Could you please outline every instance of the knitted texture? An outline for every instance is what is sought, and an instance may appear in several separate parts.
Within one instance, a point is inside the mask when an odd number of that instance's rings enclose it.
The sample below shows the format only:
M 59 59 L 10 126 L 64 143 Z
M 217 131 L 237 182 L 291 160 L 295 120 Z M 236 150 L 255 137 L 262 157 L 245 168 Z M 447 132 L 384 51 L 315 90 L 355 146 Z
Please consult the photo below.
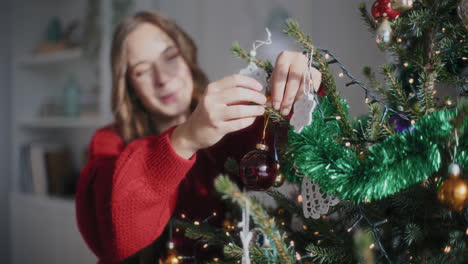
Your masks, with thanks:
M 117 263 L 138 252 L 154 242 L 162 233 L 171 216 L 179 216 L 183 213 L 193 220 L 203 220 L 216 211 L 220 217 L 213 222 L 221 224 L 223 208 L 220 200 L 213 195 L 214 191 L 213 180 L 223 169 L 224 161 L 228 155 L 239 159 L 247 152 L 253 149 L 261 134 L 262 120 L 258 120 L 255 125 L 246 130 L 228 136 L 211 148 L 199 151 L 188 160 L 181 157 L 172 148 L 169 137 L 174 127 L 160 135 L 144 137 L 125 145 L 111 125 L 96 131 L 90 143 L 88 163 L 82 170 L 77 188 L 76 201 L 76 211 L 78 226 L 83 237 L 89 247 L 99 259 L 99 263 Z M 181 238 L 182 234 L 175 234 L 176 248 L 181 253 L 193 255 L 193 252 L 183 252 L 184 248 L 193 250 L 193 245 Z

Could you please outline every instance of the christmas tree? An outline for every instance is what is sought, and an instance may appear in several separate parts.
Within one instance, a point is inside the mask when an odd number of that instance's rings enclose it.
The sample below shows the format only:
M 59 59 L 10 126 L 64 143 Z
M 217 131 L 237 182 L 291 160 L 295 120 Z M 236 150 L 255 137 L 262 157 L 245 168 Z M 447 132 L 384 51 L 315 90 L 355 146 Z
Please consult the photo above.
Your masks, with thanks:
M 294 20 L 287 20 L 285 33 L 295 39 L 309 58 L 309 64 L 321 72 L 326 95 L 319 97 L 314 93 L 305 100 L 313 104 L 311 115 L 302 125 L 292 122 L 267 106 L 267 118 L 288 128 L 287 144 L 276 145 L 278 157 L 273 159 L 277 185 L 284 176 L 290 182 L 301 186 L 301 194 L 293 199 L 262 183 L 255 184 L 256 174 L 252 169 L 253 163 L 264 155 L 264 162 L 269 155 L 261 148 L 246 155 L 235 170 L 250 189 L 262 189 L 276 201 L 278 207 L 271 211 L 264 209 L 261 204 L 241 190 L 224 175 L 216 179 L 216 188 L 226 199 L 242 208 L 243 217 L 238 229 L 229 224 L 220 230 L 203 224 L 179 220 L 174 223 L 185 230 L 186 236 L 209 244 L 224 245 L 224 258 L 212 260 L 218 263 L 468 263 L 468 176 L 462 172 L 468 168 L 468 113 L 466 69 L 467 57 L 466 32 L 468 28 L 467 0 L 377 0 L 370 8 L 360 3 L 359 10 L 364 21 L 375 36 L 379 47 L 393 56 L 395 62 L 382 65 L 379 71 L 385 79 L 383 85 L 368 66 L 362 71 L 368 80 L 364 83 L 356 79 L 330 51 L 317 48 Z M 368 105 L 368 114 L 354 119 L 348 113 L 348 105 L 336 89 L 332 67 L 338 67 L 341 71 L 339 77 L 350 79 L 346 86 L 354 86 L 363 92 L 364 103 Z M 272 63 L 257 58 L 235 44 L 232 52 L 264 70 L 268 79 L 273 69 Z M 438 98 L 435 88 L 436 84 L 446 89 L 457 89 L 457 99 Z M 305 115 L 295 105 L 294 115 Z M 226 164 L 231 169 L 237 165 L 232 160 Z

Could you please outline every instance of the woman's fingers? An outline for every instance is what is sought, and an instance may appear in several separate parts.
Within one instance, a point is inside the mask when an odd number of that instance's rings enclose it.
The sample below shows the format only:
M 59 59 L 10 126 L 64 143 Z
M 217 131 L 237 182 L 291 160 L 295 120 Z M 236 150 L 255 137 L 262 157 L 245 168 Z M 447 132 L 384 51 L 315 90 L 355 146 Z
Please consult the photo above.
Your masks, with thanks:
M 228 106 L 225 108 L 224 115 L 224 120 L 227 121 L 243 118 L 250 117 L 255 117 L 263 115 L 265 110 L 263 106 L 255 105 L 231 105 L 233 106 Z
M 226 128 L 228 133 L 240 130 L 245 128 L 253 124 L 255 120 L 255 117 L 249 117 L 245 118 L 237 119 L 225 122 Z
M 281 105 L 281 114 L 285 116 L 288 115 L 291 109 L 300 87 L 304 70 L 303 67 L 296 67 L 294 65 L 290 67 L 290 72 L 289 72 L 286 86 Z
M 221 90 L 223 90 L 227 88 L 236 87 L 242 87 L 250 89 L 257 91 L 261 91 L 263 88 L 261 84 L 256 80 L 250 77 L 241 75 L 240 74 L 236 74 L 224 78 L 216 82 L 216 86 Z
M 271 81 L 272 105 L 274 109 L 279 110 L 282 102 L 283 101 L 283 97 L 287 82 L 290 64 L 289 60 L 289 56 L 286 52 L 282 52 L 279 56 L 276 62 L 274 71 L 272 75 Z
M 219 95 L 220 104 L 221 103 L 228 105 L 243 104 L 250 103 L 254 103 L 260 105 L 265 104 L 267 99 L 262 93 L 250 89 L 238 87 L 233 87 L 233 88 L 222 91 Z

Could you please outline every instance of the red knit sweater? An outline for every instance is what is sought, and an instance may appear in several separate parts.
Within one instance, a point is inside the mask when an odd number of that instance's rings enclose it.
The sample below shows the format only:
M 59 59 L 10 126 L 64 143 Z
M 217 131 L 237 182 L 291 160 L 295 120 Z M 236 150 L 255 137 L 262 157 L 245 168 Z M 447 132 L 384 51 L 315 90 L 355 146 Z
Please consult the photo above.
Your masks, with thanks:
M 213 147 L 199 151 L 188 160 L 181 157 L 172 148 L 169 138 L 173 128 L 160 135 L 144 137 L 125 145 L 112 126 L 108 126 L 96 131 L 89 146 L 89 157 L 86 167 L 82 170 L 77 189 L 76 200 L 76 210 L 78 226 L 83 237 L 89 247 L 99 259 L 99 263 L 114 263 L 119 262 L 148 246 L 160 236 L 172 215 L 184 213 L 192 220 L 204 220 L 216 211 L 221 216 L 222 207 L 218 198 L 213 195 L 213 179 L 222 171 L 226 157 L 233 156 L 237 158 L 254 148 L 255 143 L 260 139 L 262 122 L 257 121 L 255 125 L 241 132 L 227 136 Z M 246 133 L 250 136 L 240 136 Z

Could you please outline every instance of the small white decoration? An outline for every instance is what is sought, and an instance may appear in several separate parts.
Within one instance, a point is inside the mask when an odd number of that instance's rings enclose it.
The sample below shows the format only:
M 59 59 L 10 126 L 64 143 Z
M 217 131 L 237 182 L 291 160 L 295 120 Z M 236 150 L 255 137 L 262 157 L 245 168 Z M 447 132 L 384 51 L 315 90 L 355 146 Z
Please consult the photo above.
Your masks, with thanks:
M 243 251 L 242 264 L 250 264 L 249 247 L 253 234 L 251 233 L 249 229 L 250 211 L 249 204 L 247 201 L 246 204 L 245 208 L 243 208 L 242 213 L 242 222 L 241 222 L 237 225 L 242 228 L 240 235 L 243 247 Z
M 293 107 L 294 111 L 290 121 L 290 123 L 294 128 L 295 133 L 300 133 L 304 127 L 310 125 L 312 121 L 312 113 L 316 106 L 316 102 L 315 98 L 316 96 L 315 87 L 313 87 L 313 70 L 312 66 L 313 56 L 313 49 L 309 54 L 308 67 L 308 71 L 303 79 L 304 83 L 304 87 L 307 87 L 307 89 L 304 88 L 304 95 L 300 99 L 295 102 Z
M 262 93 L 265 94 L 268 86 L 267 78 L 268 76 L 266 72 L 262 69 L 257 66 L 253 61 L 250 61 L 248 65 L 244 68 L 240 70 L 239 74 L 250 77 L 256 80 L 261 84 L 263 88 Z M 267 35 L 267 40 L 263 41 L 259 40 L 254 41 L 253 46 L 251 51 L 250 49 L 249 55 L 254 58 L 255 58 L 257 49 L 264 45 L 268 45 L 272 44 L 271 35 L 270 31 L 266 27 Z
M 324 192 L 321 192 L 320 187 L 317 183 L 313 182 L 306 177 L 304 177 L 302 181 L 301 192 L 302 197 L 303 213 L 306 218 L 312 217 L 314 219 L 318 219 L 322 215 L 327 214 L 330 207 L 336 205 L 341 201 L 338 198 L 331 196 Z
M 297 100 L 294 105 L 294 112 L 291 118 L 290 123 L 294 128 L 294 133 L 300 133 L 304 127 L 310 125 L 312 121 L 312 113 L 316 106 L 316 102 L 313 95 L 309 93 L 308 94 Z
M 263 88 L 262 93 L 265 94 L 267 86 L 268 86 L 267 77 L 267 73 L 262 69 L 258 67 L 255 63 L 251 62 L 250 62 L 247 67 L 240 70 L 239 74 L 250 77 L 256 80 L 261 84 Z

